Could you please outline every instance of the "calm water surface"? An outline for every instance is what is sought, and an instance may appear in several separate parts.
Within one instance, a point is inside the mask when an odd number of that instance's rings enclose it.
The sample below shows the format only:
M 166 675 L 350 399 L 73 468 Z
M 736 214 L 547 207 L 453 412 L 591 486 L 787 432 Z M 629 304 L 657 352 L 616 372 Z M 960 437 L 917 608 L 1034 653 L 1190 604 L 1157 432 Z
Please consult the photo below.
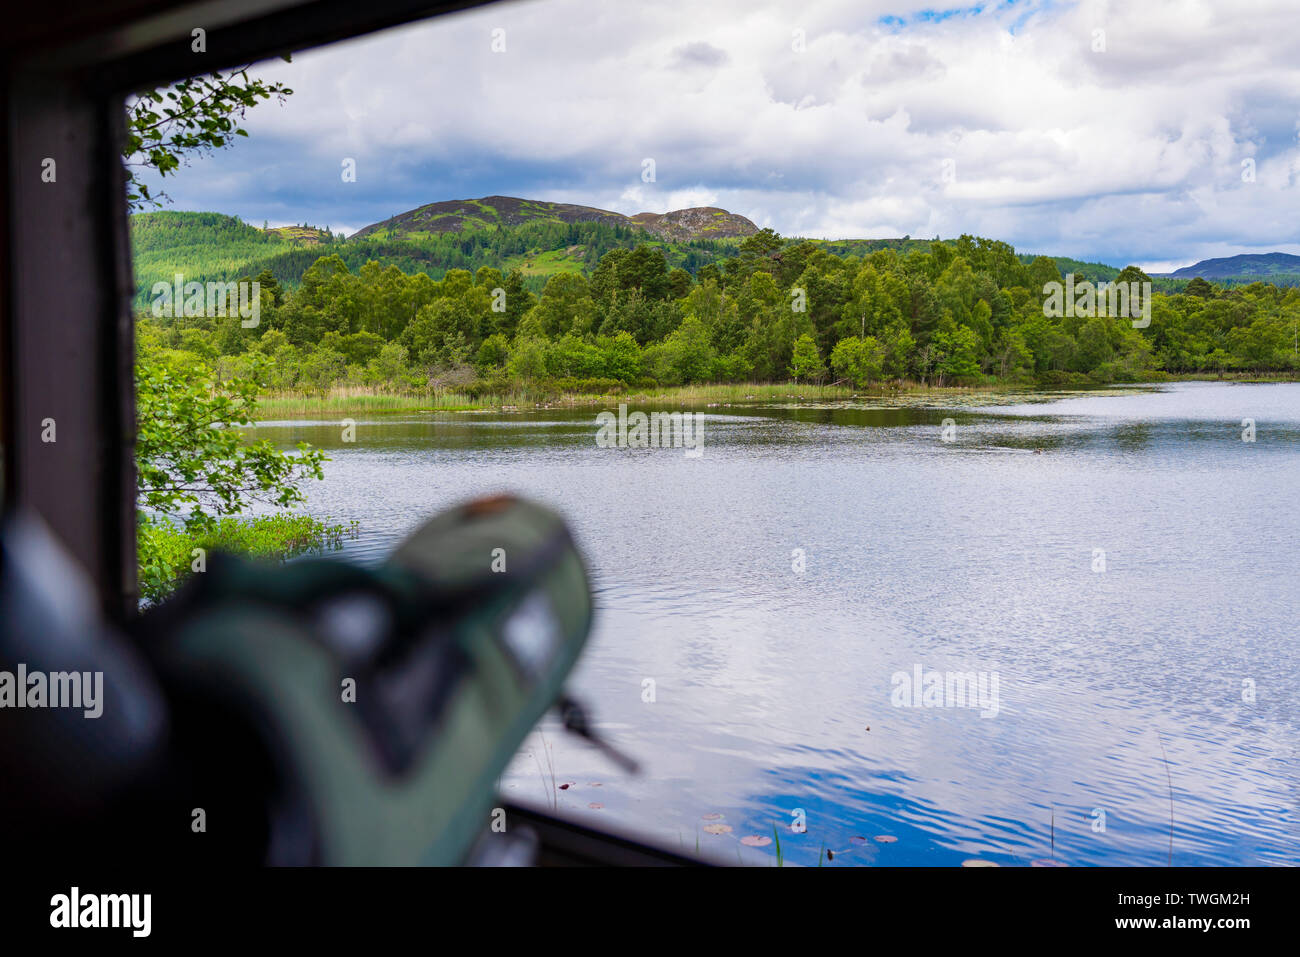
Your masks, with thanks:
M 360 521 L 360 536 L 342 554 L 376 562 L 428 514 L 472 496 L 505 489 L 541 499 L 568 517 L 594 571 L 598 622 L 571 689 L 590 705 L 603 732 L 643 762 L 645 773 L 630 778 L 549 722 L 530 738 L 501 784 L 509 798 L 558 807 L 567 814 L 736 862 L 772 863 L 774 847 L 741 846 L 741 837 L 779 835 L 787 862 L 815 865 L 824 846 L 839 864 L 957 864 L 974 857 L 1012 866 L 1050 857 L 1072 865 L 1162 865 L 1169 861 L 1172 789 L 1174 864 L 1300 864 L 1300 673 L 1297 482 L 1300 477 L 1300 385 L 1188 384 L 977 408 L 707 407 L 705 453 L 597 448 L 595 409 L 359 418 L 355 444 L 342 444 L 337 422 L 266 423 L 257 431 L 285 445 L 303 439 L 330 450 L 325 479 L 309 492 L 313 514 Z M 916 669 L 997 675 L 997 715 L 966 707 L 895 706 L 894 675 Z M 1255 421 L 1256 441 L 1242 442 L 1243 418 Z M 940 441 L 945 417 L 955 423 L 955 442 Z M 654 702 L 642 700 L 645 679 L 654 680 Z M 802 575 L 791 568 L 796 548 L 804 551 Z M 801 809 L 807 831 L 791 830 Z

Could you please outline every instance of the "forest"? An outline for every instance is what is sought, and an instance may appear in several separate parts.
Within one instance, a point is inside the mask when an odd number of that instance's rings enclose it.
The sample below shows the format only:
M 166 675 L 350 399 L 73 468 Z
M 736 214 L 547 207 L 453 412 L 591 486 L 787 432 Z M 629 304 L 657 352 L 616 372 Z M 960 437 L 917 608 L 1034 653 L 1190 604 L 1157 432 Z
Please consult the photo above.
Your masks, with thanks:
M 555 271 L 537 292 L 520 269 L 449 267 L 436 280 L 425 269 L 405 269 L 322 247 L 286 250 L 286 261 L 306 264 L 294 283 L 269 266 L 238 279 L 259 282 L 261 308 L 258 326 L 245 329 L 237 318 L 138 315 L 138 343 L 141 354 L 212 367 L 218 380 L 253 379 L 268 394 L 324 394 L 341 387 L 400 393 L 446 390 L 500 394 L 523 383 L 566 391 L 616 391 L 621 387 L 754 382 L 844 383 L 858 389 L 905 381 L 935 387 L 992 383 L 1058 385 L 1135 381 L 1170 375 L 1292 375 L 1299 369 L 1300 289 L 1261 283 L 1226 288 L 1195 278 L 1179 292 L 1155 292 L 1149 325 L 1136 329 L 1127 317 L 1049 316 L 1045 287 L 1063 279 L 1058 263 L 1044 256 L 1027 261 L 1005 242 L 971 237 L 841 256 L 814 242 L 784 239 L 770 229 L 702 253 L 698 261 L 673 264 L 659 243 L 631 243 L 613 227 L 582 223 L 564 227 L 536 224 L 522 229 L 571 229 L 577 238 L 606 236 L 611 241 L 588 271 Z M 436 240 L 471 263 L 527 247 L 536 237 L 492 236 L 486 231 L 467 238 L 452 233 Z M 1118 282 L 1150 281 L 1131 265 L 1117 275 Z
M 164 211 L 138 214 L 132 218 L 133 259 L 138 282 L 137 309 L 149 306 L 149 291 L 155 281 L 170 281 L 177 270 L 191 278 L 216 281 L 235 281 L 249 272 L 268 271 L 280 285 L 296 289 L 308 268 L 326 251 L 337 256 L 353 271 L 370 261 L 393 265 L 406 274 L 423 272 L 438 280 L 450 269 L 476 270 L 485 264 L 509 270 L 513 264 L 536 266 L 523 270 L 525 285 L 536 294 L 542 291 L 550 271 L 589 271 L 607 252 L 616 248 L 631 249 L 650 238 L 644 230 L 598 222 L 563 223 L 539 220 L 513 226 L 394 237 L 382 230 L 364 238 L 345 238 L 326 229 L 304 226 L 275 230 L 261 229 L 223 214 Z M 701 239 L 685 242 L 656 244 L 670 264 L 695 273 L 701 266 L 735 253 L 734 242 Z M 300 233 L 295 243 L 283 234 L 286 230 Z M 304 241 L 313 233 L 317 242 Z

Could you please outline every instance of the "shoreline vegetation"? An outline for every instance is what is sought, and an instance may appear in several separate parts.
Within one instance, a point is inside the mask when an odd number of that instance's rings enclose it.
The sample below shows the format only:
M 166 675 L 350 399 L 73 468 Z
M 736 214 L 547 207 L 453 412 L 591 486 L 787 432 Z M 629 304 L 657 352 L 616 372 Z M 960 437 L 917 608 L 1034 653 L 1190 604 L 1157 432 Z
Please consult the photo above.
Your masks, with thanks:
M 438 413 L 517 412 L 545 409 L 595 407 L 621 403 L 646 405 L 707 406 L 770 402 L 823 402 L 976 395 L 1001 396 L 1135 387 L 1185 381 L 1259 383 L 1300 381 L 1298 373 L 1266 374 L 1227 372 L 1221 375 L 1156 373 L 1132 383 L 1081 381 L 986 383 L 943 387 L 906 380 L 857 389 L 847 384 L 771 383 L 732 383 L 597 390 L 573 390 L 537 385 L 520 385 L 508 391 L 476 393 L 450 390 L 397 392 L 359 386 L 339 386 L 322 393 L 269 393 L 258 397 L 256 421 L 330 416 Z
M 1024 390 L 1081 389 L 1191 377 L 1300 375 L 1300 289 L 1259 282 L 1228 289 L 1194 278 L 1178 293 L 1157 292 L 1147 274 L 1130 265 L 1098 287 L 1041 256 L 1026 263 L 1007 243 L 970 236 L 909 249 L 838 255 L 810 242 L 784 239 L 767 228 L 728 247 L 729 256 L 689 271 L 652 243 L 610 249 L 579 271 L 554 273 L 536 295 L 521 270 L 448 268 L 439 279 L 373 258 L 356 268 L 334 251 L 280 279 L 268 269 L 229 284 L 241 290 L 237 316 L 228 309 L 231 291 L 214 282 L 162 283 L 151 306 L 137 316 L 137 349 L 174 370 L 205 366 L 218 383 L 254 382 L 262 418 L 406 412 L 504 411 L 620 401 L 700 404 L 809 397 L 820 400 L 931 391 L 935 395 Z M 302 250 L 302 264 L 319 251 Z
M 339 549 L 345 539 L 357 537 L 358 522 L 330 523 L 310 515 L 276 513 L 251 516 L 223 516 L 202 527 L 188 529 L 183 522 L 160 516 L 141 520 L 137 542 L 140 594 L 149 603 L 159 603 L 191 574 L 206 570 L 208 554 L 226 552 L 254 559 L 282 561 L 299 555 L 320 554 Z

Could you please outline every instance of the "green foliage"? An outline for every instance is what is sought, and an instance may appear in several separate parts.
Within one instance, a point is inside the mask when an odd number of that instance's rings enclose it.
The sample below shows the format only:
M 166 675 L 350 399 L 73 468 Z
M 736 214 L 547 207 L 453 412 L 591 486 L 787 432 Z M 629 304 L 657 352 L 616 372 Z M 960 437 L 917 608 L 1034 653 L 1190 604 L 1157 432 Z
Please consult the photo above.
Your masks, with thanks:
M 189 529 L 165 519 L 141 517 L 137 540 L 140 589 L 142 597 L 151 602 L 161 601 L 183 580 L 199 568 L 205 567 L 208 556 L 216 552 L 237 553 L 264 560 L 278 560 L 298 554 L 340 547 L 343 539 L 356 533 L 356 524 L 329 524 L 305 515 L 270 514 L 250 518 L 222 517 L 202 528 Z
M 968 326 L 956 326 L 950 325 L 937 333 L 933 340 L 935 369 L 941 381 L 945 379 L 966 379 L 977 377 L 980 373 L 978 358 L 980 344 L 976 331 Z
M 297 455 L 281 451 L 266 441 L 248 442 L 237 426 L 250 424 L 256 411 L 257 384 L 250 380 L 219 380 L 210 367 L 192 363 L 185 354 L 147 351 L 137 358 L 137 494 L 139 525 L 137 544 L 141 595 L 151 602 L 161 601 L 194 567 L 198 549 L 235 551 L 275 559 L 336 543 L 351 529 L 328 525 L 304 515 L 271 514 L 248 519 L 234 517 L 256 504 L 286 507 L 303 501 L 302 481 L 321 477 L 325 454 L 300 442 Z
M 789 374 L 795 382 L 820 379 L 825 373 L 826 369 L 813 338 L 807 334 L 803 334 L 794 344 Z
M 173 173 L 187 154 L 202 153 L 232 145 L 236 136 L 248 136 L 238 124 L 249 108 L 274 95 L 281 101 L 293 92 L 282 84 L 270 84 L 249 77 L 246 68 L 187 78 L 169 88 L 143 90 L 128 102 L 126 120 L 126 141 L 123 149 L 128 175 L 128 207 L 132 209 L 158 204 L 166 195 L 152 196 L 147 186 L 140 181 L 136 170 L 154 169 L 161 177 Z
M 869 336 L 865 337 L 851 336 L 840 340 L 836 345 L 830 357 L 830 364 L 837 376 L 850 381 L 856 388 L 864 388 L 873 380 L 879 378 L 883 365 L 883 351 L 876 339 Z
M 247 331 L 231 320 L 140 318 L 140 342 L 208 364 L 219 380 L 255 378 L 263 390 L 326 398 L 340 390 L 365 389 L 396 393 L 470 394 L 484 381 L 497 391 L 544 390 L 559 381 L 689 385 L 712 382 L 819 380 L 828 372 L 860 389 L 887 379 L 941 385 L 1001 381 L 1080 382 L 1133 381 L 1161 374 L 1216 374 L 1229 371 L 1292 374 L 1300 370 L 1300 290 L 1258 283 L 1230 288 L 1200 280 L 1152 296 L 1149 323 L 1136 329 L 1128 316 L 1060 315 L 1045 307 L 1045 285 L 1062 281 L 1056 260 L 1019 255 L 1006 243 L 967 236 L 946 242 L 880 241 L 858 246 L 786 241 L 768 230 L 729 246 L 727 255 L 691 274 L 672 265 L 671 244 L 614 245 L 588 273 L 555 271 L 535 293 L 523 269 L 494 265 L 448 268 L 436 278 L 422 268 L 407 270 L 389 259 L 355 262 L 356 249 L 377 249 L 377 239 L 335 244 L 292 276 L 244 270 L 262 281 L 262 325 Z M 481 232 L 462 249 L 506 250 L 526 231 L 575 230 L 588 238 L 618 227 L 597 223 L 536 223 Z M 163 247 L 170 232 L 188 240 L 194 224 L 152 213 L 137 237 L 146 256 Z M 203 227 L 228 236 L 232 245 L 255 242 L 252 228 L 215 217 Z M 1131 266 L 1108 277 L 1141 283 L 1147 277 Z M 458 234 L 438 233 L 426 241 L 449 244 Z
M 485 339 L 477 351 L 474 365 L 480 376 L 485 378 L 504 369 L 509 356 L 510 349 L 507 337 L 501 333 L 495 333 Z
M 236 426 L 252 424 L 256 403 L 257 384 L 249 380 L 218 381 L 211 368 L 146 355 L 138 358 L 136 367 L 138 432 L 136 445 L 138 504 L 149 512 L 179 516 L 188 529 L 210 527 L 215 517 L 240 513 L 255 502 L 286 507 L 305 500 L 298 483 L 307 478 L 321 478 L 325 454 L 299 442 L 297 456 L 277 450 L 269 441 L 248 442 Z

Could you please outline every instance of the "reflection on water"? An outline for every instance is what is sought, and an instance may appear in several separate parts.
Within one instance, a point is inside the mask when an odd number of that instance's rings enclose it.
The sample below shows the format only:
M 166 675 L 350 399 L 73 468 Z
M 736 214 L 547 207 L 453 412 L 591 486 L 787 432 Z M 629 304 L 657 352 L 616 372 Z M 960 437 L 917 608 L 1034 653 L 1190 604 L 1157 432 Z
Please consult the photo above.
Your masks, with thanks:
M 774 848 L 741 846 L 740 837 L 779 834 L 786 861 L 811 865 L 830 847 L 838 864 L 957 864 L 974 856 L 1008 865 L 1053 857 L 1070 864 L 1160 865 L 1170 860 L 1170 778 L 1173 787 L 1174 864 L 1300 864 L 1300 762 L 1296 742 L 1300 687 L 1295 490 L 1300 468 L 1300 385 L 1186 384 L 996 406 L 873 408 L 724 407 L 704 409 L 708 442 L 700 459 L 676 449 L 598 449 L 594 410 L 359 419 L 356 444 L 344 444 L 334 422 L 266 424 L 258 431 L 280 442 L 312 441 L 334 457 L 309 497 L 314 513 L 361 522 L 361 536 L 343 554 L 376 562 L 425 515 L 470 496 L 507 489 L 541 499 L 568 516 L 596 576 L 598 618 L 591 645 L 571 684 L 610 736 L 648 768 L 630 779 L 550 723 L 532 737 L 501 784 L 506 795 L 626 829 L 733 861 L 771 862 Z M 1000 708 L 992 719 L 971 708 L 894 706 L 891 677 L 915 669 L 998 675 Z M 1243 419 L 1255 422 L 1256 442 L 1242 442 Z M 956 424 L 953 443 L 940 441 L 945 418 Z M 808 829 L 793 832 L 800 809 Z

